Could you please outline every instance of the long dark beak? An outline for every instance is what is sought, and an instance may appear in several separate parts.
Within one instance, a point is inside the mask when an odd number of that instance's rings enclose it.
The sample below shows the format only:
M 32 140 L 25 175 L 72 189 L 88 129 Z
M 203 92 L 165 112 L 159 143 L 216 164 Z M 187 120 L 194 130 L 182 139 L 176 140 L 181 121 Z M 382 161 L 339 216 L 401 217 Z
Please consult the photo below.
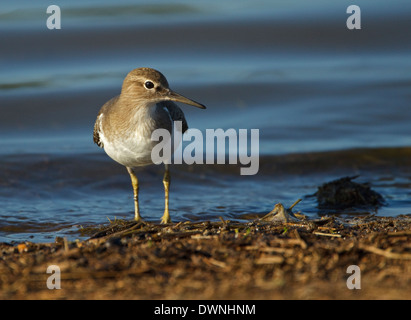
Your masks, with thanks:
M 183 103 L 185 104 L 194 106 L 202 109 L 206 109 L 206 107 L 202 104 L 185 97 L 171 90 L 170 90 L 168 95 L 170 99 L 170 100 Z

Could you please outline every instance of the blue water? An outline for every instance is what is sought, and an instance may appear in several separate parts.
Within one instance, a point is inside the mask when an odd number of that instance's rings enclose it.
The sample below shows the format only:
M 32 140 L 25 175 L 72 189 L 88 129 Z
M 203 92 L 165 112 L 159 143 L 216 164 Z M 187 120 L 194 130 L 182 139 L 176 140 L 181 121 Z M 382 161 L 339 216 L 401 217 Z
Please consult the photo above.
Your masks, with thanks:
M 79 238 L 78 225 L 104 223 L 115 216 L 132 218 L 133 207 L 130 183 L 125 169 L 113 162 L 92 141 L 92 130 L 98 110 L 107 100 L 119 93 L 124 76 L 135 67 L 148 66 L 161 70 L 174 90 L 206 105 L 205 111 L 182 105 L 190 126 L 204 131 L 210 128 L 259 129 L 261 164 L 271 164 L 277 156 L 288 157 L 291 153 L 305 161 L 305 153 L 339 151 L 360 148 L 366 156 L 368 148 L 411 147 L 411 3 L 403 1 L 355 1 L 361 9 L 362 30 L 348 30 L 346 25 L 348 1 L 218 1 L 69 1 L 57 1 L 62 13 L 61 30 L 48 30 L 46 26 L 48 1 L 32 1 L 2 2 L 0 11 L 0 241 L 52 241 L 56 235 Z M 355 167 L 353 157 L 328 169 L 316 168 L 299 173 L 295 170 L 283 172 L 275 168 L 249 177 L 242 176 L 228 166 L 223 170 L 208 168 L 173 168 L 171 206 L 175 221 L 184 220 L 215 219 L 221 216 L 232 219 L 269 211 L 277 201 L 291 204 L 298 198 L 314 193 L 318 185 L 343 175 L 358 174 L 386 197 L 389 203 L 378 211 L 379 216 L 411 213 L 411 170 L 399 155 L 383 166 L 370 168 L 378 159 L 370 158 L 370 166 Z M 140 171 L 142 214 L 149 220 L 158 220 L 163 212 L 162 168 L 153 166 Z M 299 206 L 302 211 L 312 216 L 318 215 L 314 199 L 307 197 Z

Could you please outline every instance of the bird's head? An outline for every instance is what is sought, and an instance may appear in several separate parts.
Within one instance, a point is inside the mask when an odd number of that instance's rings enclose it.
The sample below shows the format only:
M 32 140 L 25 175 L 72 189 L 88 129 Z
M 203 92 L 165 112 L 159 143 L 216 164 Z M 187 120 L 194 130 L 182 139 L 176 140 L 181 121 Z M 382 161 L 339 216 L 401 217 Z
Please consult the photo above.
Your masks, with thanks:
M 206 109 L 205 106 L 195 101 L 185 97 L 175 92 L 169 88 L 168 81 L 162 73 L 154 69 L 148 68 L 137 68 L 128 73 L 123 83 L 121 95 L 126 95 L 133 96 L 135 99 L 147 101 L 149 103 L 157 103 L 163 101 L 172 101 L 179 102 L 197 107 L 202 109 Z

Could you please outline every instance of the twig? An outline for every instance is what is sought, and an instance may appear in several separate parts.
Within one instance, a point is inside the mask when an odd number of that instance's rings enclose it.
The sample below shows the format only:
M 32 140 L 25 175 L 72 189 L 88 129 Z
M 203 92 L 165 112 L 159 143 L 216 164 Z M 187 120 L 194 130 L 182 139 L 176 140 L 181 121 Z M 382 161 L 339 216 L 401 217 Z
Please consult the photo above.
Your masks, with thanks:
M 213 265 L 218 267 L 221 268 L 226 268 L 227 266 L 227 264 L 225 262 L 216 260 L 217 259 L 211 258 L 204 258 L 204 262 L 205 262 L 209 265 Z
M 224 217 L 219 216 L 219 218 L 222 222 L 224 226 L 227 226 L 227 222 L 222 218 Z
M 321 236 L 323 236 L 336 237 L 341 238 L 341 235 L 339 234 L 321 233 L 323 232 L 313 232 L 313 234 Z
M 307 244 L 301 237 L 297 230 L 298 229 L 294 229 L 294 234 L 296 238 L 300 243 L 300 245 L 302 249 L 306 249 L 307 248 Z
M 403 253 L 395 253 L 388 250 L 384 250 L 376 247 L 363 244 L 359 244 L 359 248 L 366 251 L 379 255 L 383 256 L 389 259 L 400 259 L 411 260 L 411 254 Z
M 289 210 L 290 210 L 300 202 L 303 200 L 301 199 L 299 199 L 295 201 L 288 209 Z
M 67 238 L 65 236 L 63 240 L 64 244 L 64 251 L 67 252 L 69 251 L 69 247 Z
M 284 258 L 281 256 L 265 256 L 258 258 L 255 262 L 255 264 L 259 265 L 270 264 L 280 264 L 284 262 Z
M 118 237 L 123 236 L 129 233 L 142 226 L 142 225 L 146 225 L 148 224 L 144 222 L 140 222 L 135 224 L 134 224 L 130 227 L 127 228 L 120 231 L 115 232 L 107 235 L 101 236 L 98 235 L 102 233 L 100 232 L 96 235 L 95 235 L 88 239 L 88 241 L 98 243 L 106 240 L 113 237 Z
M 245 246 L 244 249 L 248 251 L 258 251 L 266 253 L 277 253 L 291 255 L 294 251 L 294 250 L 290 248 L 275 247 L 271 247 L 263 246 L 265 247 L 255 246 Z
M 411 231 L 400 231 L 398 232 L 390 232 L 386 234 L 389 236 L 398 236 L 411 235 Z

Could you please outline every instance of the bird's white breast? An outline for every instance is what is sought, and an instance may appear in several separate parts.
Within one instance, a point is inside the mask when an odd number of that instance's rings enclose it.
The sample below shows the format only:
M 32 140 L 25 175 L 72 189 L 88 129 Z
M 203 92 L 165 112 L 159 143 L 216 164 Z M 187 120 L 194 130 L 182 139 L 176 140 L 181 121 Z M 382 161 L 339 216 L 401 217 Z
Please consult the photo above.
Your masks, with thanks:
M 153 163 L 151 157 L 151 152 L 153 148 L 158 142 L 156 141 L 152 141 L 151 136 L 156 127 L 155 120 L 152 115 L 155 111 L 156 105 L 151 108 L 145 108 L 140 112 L 136 112 L 132 115 L 131 126 L 122 129 L 114 128 L 115 130 L 111 128 L 110 132 L 105 131 L 104 122 L 103 120 L 105 116 L 104 113 L 100 115 L 98 121 L 100 121 L 100 130 L 99 135 L 104 147 L 105 152 L 115 161 L 125 166 L 130 167 L 145 166 Z

